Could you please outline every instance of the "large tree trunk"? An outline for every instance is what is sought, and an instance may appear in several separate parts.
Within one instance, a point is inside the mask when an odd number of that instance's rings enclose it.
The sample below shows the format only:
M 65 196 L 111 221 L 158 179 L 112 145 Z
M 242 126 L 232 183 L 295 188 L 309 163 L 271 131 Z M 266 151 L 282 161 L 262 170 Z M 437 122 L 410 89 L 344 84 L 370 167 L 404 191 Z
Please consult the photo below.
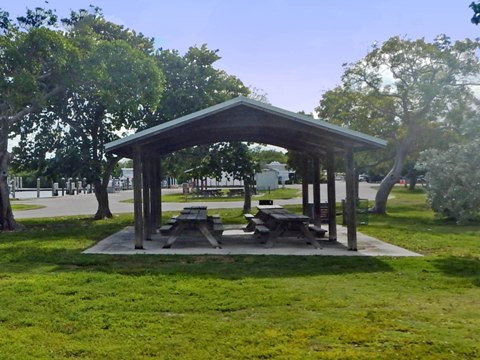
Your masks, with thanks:
M 252 196 L 251 189 L 251 185 L 249 180 L 244 180 L 244 201 L 243 212 L 245 213 L 249 213 L 251 210 L 251 200 Z
M 117 158 L 110 158 L 107 163 L 105 170 L 101 179 L 94 179 L 93 183 L 95 195 L 98 203 L 98 208 L 96 213 L 94 219 L 98 220 L 113 217 L 109 207 L 108 191 L 107 190 L 111 174 L 118 160 Z
M 386 214 L 386 210 L 388 197 L 391 191 L 394 186 L 400 179 L 402 173 L 404 162 L 409 150 L 411 145 L 415 138 L 415 134 L 411 130 L 408 136 L 398 145 L 395 158 L 394 163 L 391 169 L 387 175 L 382 181 L 376 195 L 374 207 L 370 209 L 370 212 L 378 214 Z
M 107 187 L 108 187 L 108 180 L 106 184 L 102 180 L 96 179 L 93 183 L 95 195 L 98 203 L 98 208 L 94 218 L 97 220 L 114 217 L 113 216 L 109 208 L 109 203 Z
M 0 131 L 0 231 L 11 231 L 17 229 L 18 226 L 14 219 L 9 197 L 8 178 L 8 173 L 11 155 L 8 151 L 8 124 L 2 121 Z

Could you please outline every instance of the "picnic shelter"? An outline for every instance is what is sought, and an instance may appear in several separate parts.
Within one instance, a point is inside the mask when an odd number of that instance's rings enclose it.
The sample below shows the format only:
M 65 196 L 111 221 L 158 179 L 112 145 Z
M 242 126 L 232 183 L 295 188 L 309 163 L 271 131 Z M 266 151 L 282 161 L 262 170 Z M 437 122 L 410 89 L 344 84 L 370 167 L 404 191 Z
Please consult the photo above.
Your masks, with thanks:
M 143 248 L 143 241 L 150 238 L 160 225 L 162 209 L 161 196 L 161 160 L 165 155 L 185 148 L 222 142 L 244 141 L 269 144 L 304 153 L 306 159 L 310 157 L 313 170 L 313 181 L 314 217 L 320 216 L 320 159 L 324 162 L 327 173 L 328 227 L 329 239 L 335 242 L 337 235 L 336 229 L 335 188 L 335 160 L 341 157 L 345 160 L 346 199 L 345 205 L 349 250 L 357 250 L 356 206 L 354 153 L 358 151 L 381 149 L 386 146 L 386 141 L 317 119 L 285 110 L 268 104 L 240 96 L 233 99 L 141 131 L 121 139 L 106 144 L 106 151 L 122 157 L 133 159 L 134 218 L 135 228 L 135 248 L 139 249 Z M 303 184 L 302 189 L 303 208 L 306 213 L 308 201 L 308 184 Z

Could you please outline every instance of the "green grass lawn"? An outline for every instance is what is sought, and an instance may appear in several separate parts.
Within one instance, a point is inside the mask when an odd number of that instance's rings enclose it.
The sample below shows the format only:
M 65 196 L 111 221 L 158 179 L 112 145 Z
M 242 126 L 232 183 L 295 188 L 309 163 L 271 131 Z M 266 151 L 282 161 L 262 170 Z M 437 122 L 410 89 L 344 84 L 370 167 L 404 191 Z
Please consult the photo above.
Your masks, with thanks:
M 17 211 L 31 210 L 35 210 L 40 209 L 45 207 L 41 205 L 31 204 L 24 204 L 13 202 L 12 201 L 11 207 L 12 205 L 12 210 Z
M 225 189 L 225 197 L 194 197 L 190 194 L 186 196 L 180 193 L 176 194 L 166 194 L 162 195 L 162 202 L 174 202 L 178 203 L 187 202 L 214 202 L 243 201 L 243 197 L 235 196 L 237 197 L 228 197 Z M 301 196 L 301 192 L 297 189 L 287 188 L 278 188 L 280 189 L 273 190 L 269 192 L 260 192 L 256 195 L 252 196 L 253 200 L 266 199 L 272 200 L 285 199 L 289 199 Z M 133 203 L 134 199 L 127 199 L 122 202 Z
M 84 358 L 95 359 L 342 359 L 480 359 L 480 226 L 459 227 L 436 220 L 431 212 L 425 209 L 423 195 L 396 188 L 387 216 L 370 216 L 369 226 L 362 226 L 361 231 L 426 255 L 420 258 L 385 258 L 258 256 L 123 256 L 84 255 L 79 252 L 132 222 L 131 216 L 123 215 L 110 220 L 95 222 L 85 217 L 21 220 L 27 228 L 24 232 L 0 234 L 0 358 L 15 359 L 37 358 L 44 359 Z M 242 222 L 240 210 L 217 210 L 227 222 Z

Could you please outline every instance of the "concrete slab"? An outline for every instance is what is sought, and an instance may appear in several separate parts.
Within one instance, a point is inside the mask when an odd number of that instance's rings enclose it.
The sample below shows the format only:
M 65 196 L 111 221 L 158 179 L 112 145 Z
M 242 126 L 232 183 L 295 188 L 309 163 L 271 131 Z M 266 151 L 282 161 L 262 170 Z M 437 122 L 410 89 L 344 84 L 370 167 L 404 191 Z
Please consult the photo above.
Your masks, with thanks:
M 130 226 L 110 236 L 83 252 L 89 254 L 131 255 L 140 254 L 181 255 L 286 255 L 309 256 L 386 256 L 390 257 L 423 256 L 417 253 L 392 245 L 360 233 L 357 237 L 358 251 L 347 251 L 347 229 L 341 226 L 337 228 L 338 241 L 334 243 L 324 240 L 318 240 L 323 248 L 317 249 L 310 245 L 306 244 L 304 240 L 293 237 L 280 237 L 273 248 L 265 248 L 263 244 L 250 233 L 246 233 L 237 226 L 230 226 L 224 232 L 222 238 L 222 249 L 213 249 L 205 238 L 194 234 L 180 237 L 169 250 L 162 247 L 169 236 L 154 235 L 152 241 L 144 241 L 144 249 L 140 250 L 134 249 L 134 228 Z

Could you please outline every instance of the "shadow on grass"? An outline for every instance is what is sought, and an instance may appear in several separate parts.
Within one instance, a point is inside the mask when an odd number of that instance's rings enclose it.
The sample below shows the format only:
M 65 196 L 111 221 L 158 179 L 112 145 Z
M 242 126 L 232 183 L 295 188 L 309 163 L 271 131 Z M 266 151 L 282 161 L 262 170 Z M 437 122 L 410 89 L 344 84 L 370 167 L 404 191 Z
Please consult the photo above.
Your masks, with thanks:
M 94 221 L 86 217 L 78 217 L 26 220 L 27 230 L 18 233 L 0 234 L 0 272 L 29 273 L 46 271 L 63 272 L 98 272 L 130 276 L 155 275 L 180 275 L 234 279 L 250 277 L 263 278 L 326 275 L 360 273 L 391 272 L 392 268 L 385 262 L 377 258 L 367 257 L 269 256 L 173 256 L 152 255 L 122 256 L 80 254 L 84 249 L 92 246 L 94 242 L 120 230 L 133 221 L 130 215 L 102 221 Z
M 81 254 L 79 250 L 73 250 L 58 248 L 52 249 L 25 246 L 3 257 L 3 270 L 18 273 L 25 273 L 36 272 L 39 268 L 48 267 L 53 272 L 98 272 L 131 276 L 179 275 L 220 278 L 227 279 L 238 279 L 250 277 L 263 278 L 348 274 L 353 273 L 365 273 L 388 272 L 393 271 L 391 267 L 380 259 L 369 257 L 347 257 L 287 256 L 235 256 L 227 255 L 223 256 L 213 255 L 192 256 L 168 255 L 103 255 Z
M 470 257 L 460 257 L 450 256 L 448 257 L 440 258 L 433 261 L 433 264 L 443 273 L 448 276 L 453 276 L 467 279 L 471 279 L 473 284 L 480 287 L 480 258 Z

